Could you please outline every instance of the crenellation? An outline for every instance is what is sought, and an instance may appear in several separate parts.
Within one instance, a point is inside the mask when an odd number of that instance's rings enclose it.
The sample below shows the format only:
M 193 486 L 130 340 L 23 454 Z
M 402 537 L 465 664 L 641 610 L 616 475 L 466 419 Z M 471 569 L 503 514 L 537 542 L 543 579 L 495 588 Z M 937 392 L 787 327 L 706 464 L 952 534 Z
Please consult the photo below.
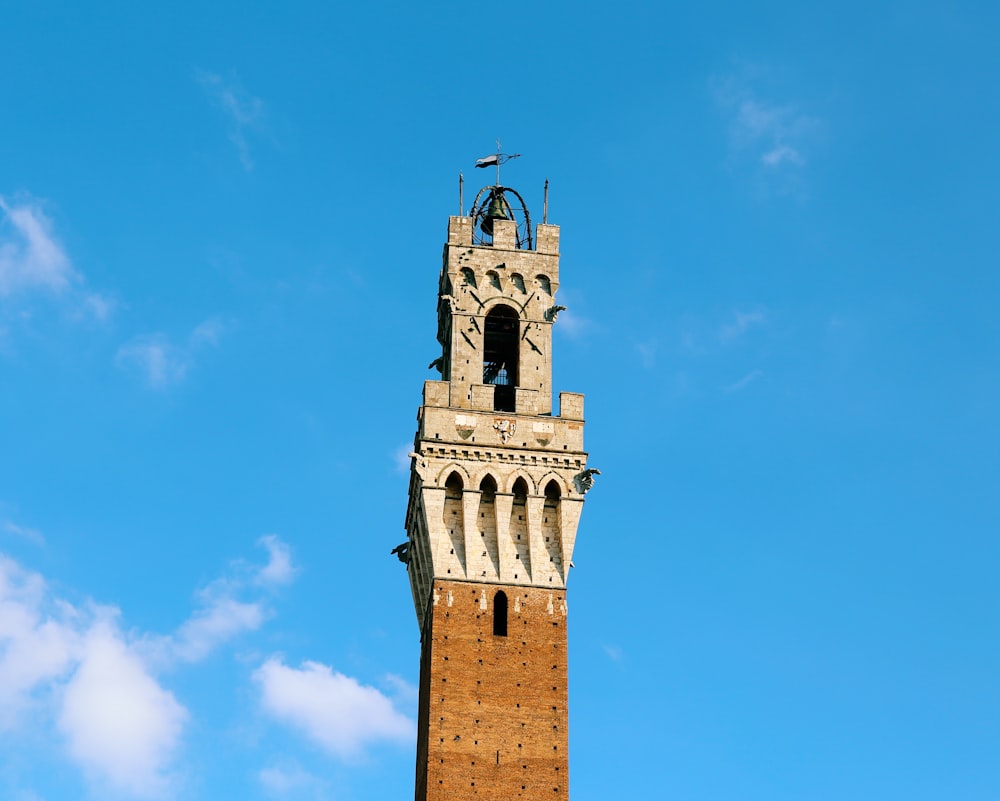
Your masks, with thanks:
M 451 216 L 449 219 L 448 234 L 448 245 L 453 246 L 471 246 L 473 237 L 472 218 L 463 216 Z

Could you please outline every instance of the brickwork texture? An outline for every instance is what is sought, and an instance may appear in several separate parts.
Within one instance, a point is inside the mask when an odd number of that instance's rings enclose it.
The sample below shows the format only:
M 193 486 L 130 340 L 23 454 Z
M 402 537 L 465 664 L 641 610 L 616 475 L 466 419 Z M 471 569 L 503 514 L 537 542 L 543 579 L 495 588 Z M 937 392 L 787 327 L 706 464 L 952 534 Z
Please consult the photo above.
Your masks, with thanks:
M 416 801 L 454 801 L 461 799 L 548 801 L 568 800 L 567 638 L 565 592 L 530 587 L 462 582 L 436 581 L 422 644 Z

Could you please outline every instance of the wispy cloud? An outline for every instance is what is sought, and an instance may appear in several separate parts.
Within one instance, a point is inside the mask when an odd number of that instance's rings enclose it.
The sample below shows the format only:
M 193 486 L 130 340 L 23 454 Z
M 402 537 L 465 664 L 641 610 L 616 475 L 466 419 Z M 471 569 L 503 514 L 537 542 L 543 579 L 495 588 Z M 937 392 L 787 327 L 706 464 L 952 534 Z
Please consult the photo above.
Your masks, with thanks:
M 752 78 L 759 70 L 744 68 L 741 73 L 714 81 L 716 102 L 730 116 L 730 134 L 732 147 L 737 153 L 750 154 L 765 170 L 772 171 L 803 168 L 808 161 L 807 150 L 821 127 L 821 121 L 792 102 L 778 102 L 764 96 L 754 87 Z
M 40 545 L 45 543 L 43 535 L 36 529 L 16 524 L 10 520 L 5 520 L 0 525 L 0 529 L 8 533 Z
M 20 204 L 13 204 L 0 197 L 0 209 L 3 213 L 0 243 L 0 297 L 20 291 L 38 289 L 59 293 L 66 291 L 81 278 L 74 269 L 63 247 L 54 235 L 52 222 L 46 215 L 37 201 L 28 200 Z
M 292 563 L 290 547 L 275 535 L 265 535 L 258 540 L 258 544 L 264 547 L 268 552 L 268 562 L 256 572 L 255 583 L 269 587 L 274 587 L 290 583 L 298 573 L 298 568 Z
M 95 292 L 88 292 L 83 297 L 82 302 L 83 308 L 90 316 L 99 321 L 106 321 L 120 305 L 118 300 L 108 295 Z
M 401 444 L 397 447 L 392 456 L 395 469 L 397 473 L 408 473 L 411 466 L 411 458 L 409 454 L 413 452 L 414 447 L 412 441 Z
M 273 615 L 266 591 L 291 582 L 299 572 L 292 561 L 289 546 L 273 534 L 258 539 L 258 544 L 268 552 L 266 564 L 249 564 L 240 559 L 232 563 L 224 574 L 196 592 L 198 604 L 194 612 L 171 635 L 147 637 L 142 646 L 150 659 L 158 664 L 167 665 L 177 662 L 193 663 L 201 661 L 222 645 L 246 633 L 257 630 Z
M 732 393 L 737 392 L 745 388 L 763 376 L 764 372 L 759 369 L 754 369 L 733 383 L 722 388 L 725 393 Z
M 786 144 L 779 144 L 761 156 L 761 162 L 766 165 L 772 167 L 778 166 L 785 162 L 800 166 L 805 165 L 805 159 L 799 151 L 792 147 Z
M 25 298 L 40 296 L 59 298 L 70 305 L 72 318 L 86 317 L 102 321 L 108 319 L 118 303 L 108 295 L 86 288 L 84 277 L 75 267 L 55 231 L 53 221 L 45 212 L 43 202 L 29 196 L 24 196 L 15 201 L 0 196 L 0 301 L 18 299 L 17 315 L 22 319 L 30 319 L 32 315 L 22 305 Z M 0 329 L 0 338 L 7 334 L 7 327 Z
M 328 788 L 326 782 L 306 771 L 297 764 L 292 763 L 272 766 L 258 771 L 258 779 L 264 790 L 269 796 L 278 799 L 300 798 L 317 799 L 326 799 Z
M 621 663 L 624 658 L 624 653 L 620 647 L 613 645 L 606 644 L 601 647 L 610 660 L 616 663 Z
M 216 105 L 221 108 L 227 117 L 229 137 L 236 147 L 239 158 L 245 170 L 251 171 L 254 166 L 247 137 L 250 132 L 261 130 L 264 121 L 265 107 L 263 101 L 246 91 L 234 75 L 227 78 L 215 73 L 199 70 L 196 75 L 198 81 Z
M 298 731 L 336 757 L 347 759 L 359 756 L 367 746 L 382 742 L 405 745 L 414 741 L 415 723 L 397 709 L 392 700 L 377 689 L 363 684 L 320 663 L 307 661 L 298 668 L 287 666 L 280 656 L 268 659 L 253 675 L 260 691 L 262 709 L 272 717 Z
M 258 629 L 265 620 L 266 612 L 263 603 L 257 600 L 250 602 L 238 600 L 226 592 L 218 593 L 211 588 L 203 592 L 203 605 L 178 630 L 168 641 L 172 655 L 184 662 L 197 662 L 202 660 L 220 645 L 240 634 Z
M 557 314 L 553 329 L 554 333 L 572 340 L 581 340 L 591 333 L 594 327 L 593 321 L 585 316 L 586 306 L 585 296 L 578 290 L 574 291 L 565 289 L 559 291 L 559 304 L 568 307 L 560 310 Z
M 579 339 L 585 336 L 590 330 L 592 325 L 590 320 L 571 310 L 567 309 L 560 312 L 557 319 L 555 330 L 571 339 Z
M 182 344 L 176 344 L 165 334 L 161 332 L 137 336 L 120 347 L 116 353 L 115 362 L 119 368 L 136 370 L 143 376 L 148 386 L 154 389 L 164 389 L 183 381 L 191 368 L 199 351 L 217 345 L 225 327 L 219 320 L 208 320 L 195 327 Z
M 657 354 L 659 349 L 659 345 L 657 340 L 653 339 L 645 342 L 635 343 L 635 349 L 638 355 L 643 368 L 650 370 L 655 367 Z
M 218 319 L 210 319 L 201 323 L 194 328 L 189 337 L 189 345 L 194 348 L 204 345 L 216 346 L 225 330 L 225 326 Z
M 766 312 L 760 310 L 745 312 L 738 311 L 734 313 L 733 318 L 719 327 L 718 332 L 718 339 L 723 344 L 731 344 L 741 339 L 751 328 L 763 325 L 767 322 Z
M 384 685 L 389 688 L 388 694 L 393 700 L 397 708 L 404 712 L 408 710 L 416 711 L 419 698 L 419 689 L 402 677 L 394 674 L 386 674 L 383 678 Z
M 171 343 L 165 334 L 158 334 L 143 335 L 120 347 L 116 355 L 115 363 L 120 367 L 135 367 L 144 375 L 149 386 L 155 388 L 164 388 L 183 380 L 189 368 L 189 353 Z

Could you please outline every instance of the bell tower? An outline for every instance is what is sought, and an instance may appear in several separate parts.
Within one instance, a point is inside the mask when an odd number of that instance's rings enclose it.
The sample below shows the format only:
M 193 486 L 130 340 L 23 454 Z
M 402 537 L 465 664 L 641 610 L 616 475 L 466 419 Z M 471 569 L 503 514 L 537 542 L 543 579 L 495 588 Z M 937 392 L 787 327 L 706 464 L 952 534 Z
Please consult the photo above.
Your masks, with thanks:
M 526 205 L 515 190 L 500 186 L 481 189 L 468 216 L 450 217 L 438 288 L 437 333 L 442 355 L 431 364 L 441 372 L 440 380 L 426 380 L 418 413 L 405 525 L 409 539 L 394 551 L 406 563 L 421 636 L 421 658 L 415 800 L 568 801 L 567 580 L 584 497 L 598 471 L 587 469 L 583 440 L 583 395 L 560 392 L 558 412 L 552 406 L 552 328 L 562 307 L 555 300 L 559 284 L 559 227 L 547 223 L 547 184 L 544 222 L 533 229 Z

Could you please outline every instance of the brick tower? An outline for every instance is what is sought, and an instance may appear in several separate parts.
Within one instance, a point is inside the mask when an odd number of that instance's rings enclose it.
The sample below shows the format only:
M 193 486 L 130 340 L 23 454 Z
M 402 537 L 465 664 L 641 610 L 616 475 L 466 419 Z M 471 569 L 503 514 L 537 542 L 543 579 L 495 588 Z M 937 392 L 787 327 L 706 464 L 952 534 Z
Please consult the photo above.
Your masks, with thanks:
M 469 216 L 451 216 L 439 282 L 437 313 L 441 380 L 425 381 L 415 438 L 406 522 L 408 541 L 394 551 L 407 566 L 422 638 L 415 801 L 568 800 L 567 621 L 566 582 L 585 494 L 597 471 L 587 470 L 583 441 L 583 395 L 560 392 L 558 414 L 552 413 L 552 326 L 562 308 L 554 303 L 559 281 L 559 227 L 542 222 L 533 233 L 527 210 L 518 192 L 498 185 L 481 190 Z

